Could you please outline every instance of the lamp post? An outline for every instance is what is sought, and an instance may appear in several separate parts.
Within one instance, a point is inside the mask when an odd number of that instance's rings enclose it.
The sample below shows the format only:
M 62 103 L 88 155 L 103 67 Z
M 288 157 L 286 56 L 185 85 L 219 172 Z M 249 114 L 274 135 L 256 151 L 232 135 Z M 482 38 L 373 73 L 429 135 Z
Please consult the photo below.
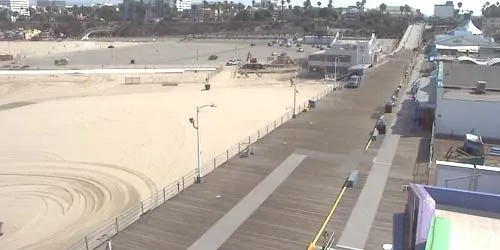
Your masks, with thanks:
M 202 182 L 201 161 L 202 161 L 201 156 L 202 153 L 201 148 L 200 128 L 199 123 L 199 113 L 201 109 L 208 107 L 216 107 L 216 105 L 212 103 L 213 104 L 209 104 L 196 107 L 196 122 L 194 118 L 189 118 L 189 120 L 192 125 L 196 130 L 197 136 L 197 172 L 196 183 L 200 183 Z
M 297 87 L 298 79 L 298 75 L 300 71 L 300 63 L 298 63 L 297 72 L 295 76 L 295 80 L 294 82 L 291 78 L 293 89 L 293 108 L 292 118 L 296 118 L 296 95 L 298 92 Z

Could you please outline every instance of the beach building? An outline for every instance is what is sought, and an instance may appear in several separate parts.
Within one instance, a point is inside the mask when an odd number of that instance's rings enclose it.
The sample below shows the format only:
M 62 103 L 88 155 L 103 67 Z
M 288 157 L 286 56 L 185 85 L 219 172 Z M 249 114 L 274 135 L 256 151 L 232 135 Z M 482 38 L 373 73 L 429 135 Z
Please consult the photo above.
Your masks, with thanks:
M 455 13 L 455 9 L 453 1 L 446 1 L 446 3 L 444 4 L 438 4 L 434 5 L 434 16 L 440 18 L 453 18 Z
M 429 55 L 430 59 L 434 59 L 440 56 L 450 56 L 454 57 L 461 56 L 476 56 L 479 52 L 479 47 L 497 46 L 493 38 L 483 35 L 482 31 L 474 25 L 469 14 L 464 14 L 463 19 L 456 28 L 443 34 L 436 35 Z
M 396 249 L 419 250 L 463 250 L 476 249 L 489 250 L 497 249 L 500 244 L 500 199 L 499 195 L 438 187 L 410 184 L 408 188 L 408 196 L 405 214 L 407 220 L 403 227 L 406 233 L 404 243 L 394 242 L 394 246 L 403 246 Z
M 0 6 L 3 6 L 7 8 L 11 11 L 13 12 L 17 12 L 20 15 L 24 15 L 28 16 L 30 15 L 29 10 L 29 0 L 0 0 Z
M 500 83 L 497 78 L 500 74 L 500 67 L 493 67 L 500 64 L 500 60 L 495 63 L 490 62 L 490 66 L 470 64 L 450 63 L 439 63 L 437 75 L 437 89 L 435 119 L 436 135 L 461 136 L 472 131 L 476 134 L 489 139 L 500 139 L 500 116 L 497 115 L 500 109 Z
M 330 47 L 322 51 L 316 52 L 308 56 L 308 68 L 309 72 L 319 72 L 323 74 L 333 74 L 336 72 L 340 74 L 348 72 L 348 69 L 356 65 L 371 65 L 377 62 L 381 52 L 379 44 L 374 33 L 370 38 L 361 39 L 359 38 L 354 39 L 346 38 L 342 38 L 335 41 Z

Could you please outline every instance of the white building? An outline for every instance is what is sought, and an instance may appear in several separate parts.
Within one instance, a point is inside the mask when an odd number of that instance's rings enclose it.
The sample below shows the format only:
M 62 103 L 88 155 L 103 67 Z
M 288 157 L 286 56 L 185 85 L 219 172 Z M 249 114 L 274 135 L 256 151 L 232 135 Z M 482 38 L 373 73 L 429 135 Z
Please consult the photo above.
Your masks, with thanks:
M 29 16 L 29 0 L 0 0 L 0 6 L 4 6 L 9 9 L 10 9 L 11 12 L 16 12 L 20 15 L 25 15 Z
M 308 58 L 308 68 L 309 72 L 318 72 L 325 73 L 325 68 L 328 74 L 332 74 L 335 72 L 342 73 L 347 72 L 351 66 L 363 64 L 366 65 L 370 65 L 376 62 L 380 50 L 380 46 L 377 41 L 374 33 L 370 38 L 362 39 L 363 38 L 349 39 L 345 38 L 341 39 L 334 39 L 330 47 L 325 50 L 311 54 Z
M 180 12 L 182 12 L 186 10 L 190 10 L 192 5 L 192 1 L 190 0 L 181 0 L 183 1 L 177 0 L 176 3 L 177 10 Z
M 500 67 L 471 64 L 453 63 L 440 63 L 437 78 L 437 91 L 435 117 L 435 127 L 437 135 L 442 135 L 461 136 L 468 133 L 474 133 L 486 139 L 500 139 L 500 81 L 498 81 L 500 74 Z
M 455 13 L 455 8 L 453 2 L 454 1 L 448 1 L 443 5 L 434 5 L 434 15 L 435 17 L 444 18 L 453 18 Z

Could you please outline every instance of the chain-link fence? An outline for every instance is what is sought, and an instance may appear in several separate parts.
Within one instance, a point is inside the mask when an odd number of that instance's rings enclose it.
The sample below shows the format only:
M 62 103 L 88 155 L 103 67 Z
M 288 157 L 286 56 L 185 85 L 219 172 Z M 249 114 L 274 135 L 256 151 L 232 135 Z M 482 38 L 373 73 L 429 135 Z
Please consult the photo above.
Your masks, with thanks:
M 171 198 L 179 194 L 194 183 L 198 174 L 196 169 L 176 181 L 165 187 L 155 194 L 127 210 L 117 217 L 102 224 L 83 238 L 71 245 L 68 249 L 73 250 L 85 250 L 94 249 L 104 244 L 106 240 L 113 237 L 146 214 L 164 203 Z M 203 176 L 207 175 L 215 169 L 227 163 L 233 157 L 245 153 L 249 153 L 255 143 L 291 119 L 293 115 L 293 111 L 288 111 L 277 119 L 257 131 L 226 150 L 212 159 L 203 164 L 201 170 Z M 324 90 L 309 99 L 317 102 L 322 99 L 331 92 L 341 87 L 341 83 L 332 83 Z M 299 104 L 297 109 L 299 113 L 309 108 L 309 101 Z

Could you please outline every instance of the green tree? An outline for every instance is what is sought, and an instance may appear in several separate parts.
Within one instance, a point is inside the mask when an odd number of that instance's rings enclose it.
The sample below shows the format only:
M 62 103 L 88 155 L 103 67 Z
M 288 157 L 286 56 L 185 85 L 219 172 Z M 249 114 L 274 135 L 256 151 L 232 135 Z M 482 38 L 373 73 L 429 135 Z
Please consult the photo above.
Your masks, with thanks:
M 333 4 L 333 0 L 329 0 L 328 7 L 328 8 L 332 8 L 333 6 L 332 2 Z

